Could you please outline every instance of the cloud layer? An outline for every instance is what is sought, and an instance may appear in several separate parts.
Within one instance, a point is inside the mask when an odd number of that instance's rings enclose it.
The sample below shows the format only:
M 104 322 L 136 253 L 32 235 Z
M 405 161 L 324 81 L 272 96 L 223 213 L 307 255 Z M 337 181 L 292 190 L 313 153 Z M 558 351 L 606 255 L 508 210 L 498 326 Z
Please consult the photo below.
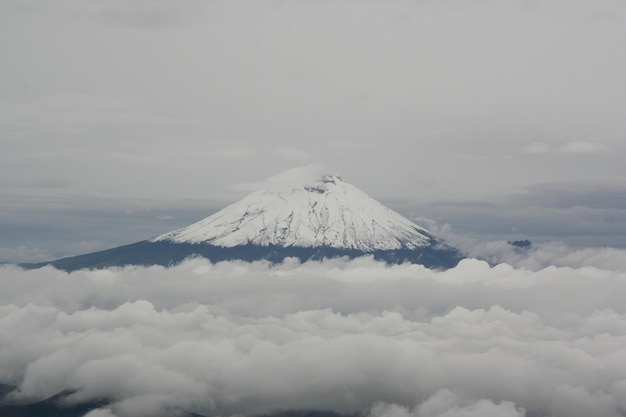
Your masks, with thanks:
M 11 401 L 42 399 L 64 390 L 76 391 L 66 401 L 73 403 L 104 397 L 114 401 L 109 407 L 91 412 L 88 417 L 173 415 L 178 409 L 213 415 L 253 414 L 281 409 L 322 409 L 369 412 L 373 417 L 504 416 L 615 417 L 626 409 L 626 310 L 622 296 L 626 291 L 626 272 L 598 267 L 550 267 L 533 271 L 502 264 L 492 268 L 478 260 L 465 260 L 454 269 L 437 273 L 417 265 L 386 266 L 369 259 L 304 263 L 290 262 L 274 267 L 264 263 L 211 263 L 194 259 L 174 268 L 132 268 L 64 273 L 51 268 L 27 271 L 7 266 L 0 268 L 0 340 L 0 382 L 20 385 Z

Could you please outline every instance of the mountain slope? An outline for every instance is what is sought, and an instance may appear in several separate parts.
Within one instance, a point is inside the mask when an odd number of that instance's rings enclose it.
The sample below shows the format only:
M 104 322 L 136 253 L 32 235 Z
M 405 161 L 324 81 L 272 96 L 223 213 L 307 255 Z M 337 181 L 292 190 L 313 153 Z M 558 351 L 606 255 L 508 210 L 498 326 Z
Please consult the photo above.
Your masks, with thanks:
M 423 229 L 397 213 L 389 209 L 337 176 L 324 176 L 319 181 L 297 187 L 286 192 L 266 191 L 255 192 L 201 221 L 184 228 L 158 236 L 150 241 L 169 241 L 181 243 L 207 243 L 215 246 L 230 247 L 243 245 L 313 247 L 329 246 L 333 248 L 354 249 L 366 252 L 379 250 L 412 249 L 429 246 L 433 238 Z
M 302 261 L 341 257 L 354 258 L 367 255 L 388 263 L 416 262 L 431 268 L 447 268 L 455 266 L 461 258 L 458 251 L 439 242 L 426 230 L 381 204 L 353 186 L 334 176 L 325 176 L 285 190 L 258 191 L 206 218 L 187 227 L 163 234 L 145 241 L 97 252 L 44 263 L 23 265 L 29 269 L 49 265 L 68 271 L 86 268 L 101 268 L 130 265 L 174 265 L 191 256 L 202 256 L 214 262 L 231 260 L 280 262 L 289 257 L 295 257 Z
M 378 250 L 371 252 L 363 252 L 358 250 L 327 247 L 291 247 L 248 245 L 229 247 L 222 247 L 205 244 L 175 243 L 164 241 L 143 241 L 93 253 L 59 259 L 55 261 L 20 265 L 28 269 L 38 268 L 50 265 L 58 269 L 69 272 L 82 269 L 99 269 L 132 265 L 145 266 L 158 265 L 168 267 L 175 265 L 190 257 L 200 256 L 214 262 L 239 260 L 249 262 L 265 260 L 277 264 L 288 258 L 296 258 L 302 262 L 342 257 L 353 259 L 362 256 L 371 256 L 376 260 L 392 264 L 397 264 L 406 262 L 420 264 L 430 268 L 452 268 L 463 258 L 456 249 L 442 245 L 430 246 L 416 249 Z

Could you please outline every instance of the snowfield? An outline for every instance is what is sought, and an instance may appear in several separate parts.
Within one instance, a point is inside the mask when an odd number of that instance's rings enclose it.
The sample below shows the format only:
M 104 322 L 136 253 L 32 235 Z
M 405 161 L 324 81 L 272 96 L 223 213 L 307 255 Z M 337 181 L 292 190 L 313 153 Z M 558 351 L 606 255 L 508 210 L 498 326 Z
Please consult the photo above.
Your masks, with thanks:
M 273 245 L 285 247 L 328 247 L 360 250 L 364 252 L 380 250 L 412 249 L 430 246 L 434 241 L 426 230 L 378 202 L 339 177 L 327 175 L 316 181 L 312 181 L 287 191 L 258 191 L 206 218 L 187 227 L 155 237 L 151 241 L 161 241 L 166 240 L 181 243 L 206 243 L 217 246 L 230 247 L 250 244 L 264 246 Z

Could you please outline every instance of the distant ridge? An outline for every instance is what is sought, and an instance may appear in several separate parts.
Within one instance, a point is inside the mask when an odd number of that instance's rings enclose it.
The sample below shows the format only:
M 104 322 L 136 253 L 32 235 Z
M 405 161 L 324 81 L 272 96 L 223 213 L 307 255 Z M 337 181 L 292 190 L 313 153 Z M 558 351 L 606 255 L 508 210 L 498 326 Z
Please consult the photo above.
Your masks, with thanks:
M 136 243 L 98 252 L 36 264 L 23 264 L 27 269 L 49 265 L 68 271 L 86 268 L 101 268 L 130 265 L 174 265 L 191 256 L 202 256 L 214 262 L 231 260 L 280 262 L 289 257 L 297 258 L 301 261 L 340 257 L 354 258 L 367 255 L 388 263 L 412 262 L 432 268 L 447 268 L 455 266 L 461 258 L 458 251 L 438 241 L 425 229 L 383 205 L 352 185 L 333 175 L 325 175 L 282 190 L 264 190 L 254 192 L 208 217 L 191 225 Z

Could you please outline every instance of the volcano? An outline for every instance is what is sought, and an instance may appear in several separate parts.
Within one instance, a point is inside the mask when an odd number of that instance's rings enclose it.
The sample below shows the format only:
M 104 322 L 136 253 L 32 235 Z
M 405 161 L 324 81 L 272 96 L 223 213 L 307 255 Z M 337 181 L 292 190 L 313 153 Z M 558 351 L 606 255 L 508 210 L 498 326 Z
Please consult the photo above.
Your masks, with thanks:
M 202 256 L 213 262 L 229 260 L 282 262 L 286 258 L 294 257 L 302 261 L 341 257 L 354 258 L 367 255 L 389 263 L 409 262 L 421 264 L 430 268 L 447 268 L 455 266 L 461 258 L 459 252 L 439 241 L 428 231 L 380 203 L 338 176 L 326 175 L 288 189 L 257 191 L 194 224 L 136 243 L 89 254 L 60 259 L 47 263 L 23 265 L 30 268 L 48 265 L 68 271 L 86 268 L 101 268 L 130 265 L 174 265 L 192 256 Z

